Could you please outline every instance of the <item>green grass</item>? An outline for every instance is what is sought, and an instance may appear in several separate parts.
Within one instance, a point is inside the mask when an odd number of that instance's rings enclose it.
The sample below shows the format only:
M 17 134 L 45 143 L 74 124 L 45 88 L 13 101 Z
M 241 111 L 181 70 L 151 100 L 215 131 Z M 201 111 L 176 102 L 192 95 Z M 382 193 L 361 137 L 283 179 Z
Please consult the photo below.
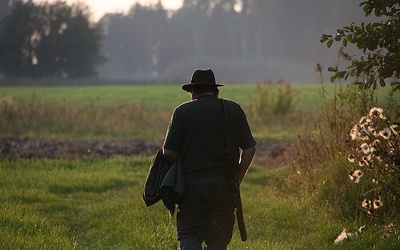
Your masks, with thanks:
M 6 162 L 1 162 L 0 181 L 0 244 L 2 249 L 175 249 L 176 244 L 175 229 L 175 217 L 171 217 L 161 202 L 147 208 L 142 200 L 142 190 L 151 158 L 135 157 L 104 159 L 91 158 L 76 160 L 45 160 Z M 377 244 L 383 244 L 380 240 L 372 236 L 355 238 L 350 242 L 343 242 L 339 247 L 333 246 L 333 241 L 346 224 L 348 229 L 357 228 L 355 224 L 333 217 L 329 211 L 314 204 L 310 198 L 292 191 L 285 178 L 286 168 L 268 169 L 252 166 L 242 186 L 242 193 L 246 223 L 249 239 L 246 243 L 241 242 L 236 226 L 229 249 L 345 249 L 349 246 L 362 246 L 367 242 Z
M 63 103 L 71 105 L 82 105 L 93 104 L 110 106 L 125 104 L 139 104 L 148 108 L 156 108 L 172 109 L 181 103 L 190 100 L 189 94 L 181 89 L 179 85 L 136 85 L 134 86 L 57 86 L 53 87 L 49 86 L 44 87 L 36 86 L 0 87 L 0 100 L 6 97 L 11 97 L 16 103 L 35 103 L 51 105 Z M 293 88 L 299 91 L 298 99 L 298 109 L 305 109 L 314 108 L 321 105 L 321 85 L 317 83 L 309 84 L 292 84 Z M 246 107 L 248 106 L 256 89 L 257 84 L 253 83 L 245 84 L 227 84 L 220 88 L 220 96 L 226 98 L 234 100 Z M 334 91 L 334 84 L 326 84 L 326 88 L 328 100 L 331 102 Z M 385 100 L 389 88 L 384 88 L 379 91 L 379 99 Z M 400 102 L 400 97 L 395 98 Z
M 189 94 L 181 89 L 179 85 L 138 85 L 136 86 L 90 86 L 36 87 L 0 87 L 0 99 L 7 97 L 12 97 L 13 101 L 20 103 L 34 103 L 51 105 L 63 103 L 74 105 L 86 105 L 90 104 L 105 105 L 109 106 L 125 104 L 140 104 L 145 107 L 152 108 L 157 107 L 159 108 L 172 109 L 181 103 L 190 100 Z M 236 101 L 245 107 L 249 105 L 252 96 L 256 88 L 257 84 L 228 84 L 220 88 L 220 97 L 231 99 Z M 299 102 L 300 108 L 306 108 L 313 107 L 320 99 L 320 84 L 303 84 L 292 86 L 299 91 Z M 334 89 L 330 87 L 328 90 L 330 93 Z
M 124 104 L 139 104 L 148 108 L 152 108 L 156 107 L 166 109 L 172 109 L 181 103 L 190 100 L 189 94 L 181 89 L 179 85 L 140 85 L 138 86 L 87 86 L 79 87 L 80 86 L 61 87 L 0 87 L 0 99 L 7 97 L 11 97 L 17 103 L 34 103 L 51 105 L 63 103 L 74 105 L 85 105 L 92 104 L 112 106 Z M 255 89 L 255 84 L 237 85 L 226 86 L 221 89 L 221 96 L 236 100 L 245 104 L 250 101 L 249 97 Z
M 0 87 L 0 136 L 12 134 L 22 136 L 49 138 L 116 138 L 139 137 L 145 139 L 163 139 L 171 113 L 175 107 L 181 103 L 189 100 L 189 94 L 181 90 L 180 85 L 136 85 L 134 86 L 87 86 L 29 87 Z M 254 98 L 257 84 L 226 84 L 221 90 L 220 96 L 234 100 L 241 104 L 246 112 L 254 134 L 257 138 L 290 139 L 296 138 L 298 132 L 313 125 L 316 112 L 322 110 L 321 91 L 321 84 L 292 84 L 293 88 L 298 92 L 295 98 L 294 112 L 282 117 L 271 117 L 259 120 L 259 115 L 252 115 L 249 111 L 250 104 Z M 328 102 L 333 101 L 328 97 L 333 95 L 335 86 L 329 83 L 326 87 Z M 388 89 L 380 91 L 380 98 L 385 99 Z M 400 96 L 396 96 L 399 104 Z

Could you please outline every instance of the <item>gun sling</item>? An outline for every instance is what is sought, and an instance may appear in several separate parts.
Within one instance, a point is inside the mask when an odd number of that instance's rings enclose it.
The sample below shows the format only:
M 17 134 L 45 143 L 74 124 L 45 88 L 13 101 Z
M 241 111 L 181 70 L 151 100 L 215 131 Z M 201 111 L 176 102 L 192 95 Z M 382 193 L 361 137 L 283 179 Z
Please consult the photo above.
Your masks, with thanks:
M 226 145 L 226 149 L 224 152 L 226 166 L 228 169 L 230 180 L 232 187 L 233 202 L 237 221 L 242 241 L 247 241 L 247 234 L 244 221 L 240 192 L 238 180 L 237 176 L 238 166 L 235 161 L 233 152 L 230 146 L 229 138 L 230 132 L 226 114 L 225 104 L 223 99 L 221 97 L 220 101 L 223 118 L 223 126 L 225 131 Z

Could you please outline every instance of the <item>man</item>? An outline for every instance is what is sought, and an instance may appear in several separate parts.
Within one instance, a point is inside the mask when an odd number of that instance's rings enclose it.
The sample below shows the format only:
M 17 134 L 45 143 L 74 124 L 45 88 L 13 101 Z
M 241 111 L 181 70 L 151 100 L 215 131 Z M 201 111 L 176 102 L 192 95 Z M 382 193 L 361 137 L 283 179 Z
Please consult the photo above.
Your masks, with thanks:
M 211 69 L 196 69 L 193 73 L 190 82 L 182 85 L 182 89 L 191 94 L 191 101 L 182 104 L 175 109 L 170 122 L 163 147 L 163 154 L 170 162 L 174 162 L 179 154 L 182 165 L 183 173 L 185 180 L 185 192 L 183 196 L 178 202 L 177 217 L 178 249 L 185 250 L 193 250 L 202 249 L 203 241 L 208 250 L 226 249 L 232 237 L 234 221 L 234 212 L 231 186 L 229 182 L 228 174 L 229 169 L 225 166 L 224 151 L 226 147 L 226 140 L 223 119 L 223 115 L 220 103 L 218 87 L 224 85 L 216 83 L 214 74 Z M 230 128 L 230 143 L 236 160 L 238 164 L 237 175 L 240 183 L 244 177 L 254 156 L 256 142 L 251 133 L 244 111 L 237 103 L 229 100 L 224 100 L 226 112 L 227 122 Z

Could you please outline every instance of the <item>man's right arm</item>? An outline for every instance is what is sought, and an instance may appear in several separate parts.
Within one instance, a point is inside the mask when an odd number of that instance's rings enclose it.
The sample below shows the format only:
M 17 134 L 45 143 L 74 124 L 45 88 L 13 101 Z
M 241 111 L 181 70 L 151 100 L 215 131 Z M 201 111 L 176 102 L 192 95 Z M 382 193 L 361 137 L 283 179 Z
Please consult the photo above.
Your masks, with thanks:
M 243 150 L 241 156 L 239 165 L 238 178 L 239 184 L 241 183 L 248 170 L 254 156 L 255 152 L 255 147 L 251 147 L 251 148 Z

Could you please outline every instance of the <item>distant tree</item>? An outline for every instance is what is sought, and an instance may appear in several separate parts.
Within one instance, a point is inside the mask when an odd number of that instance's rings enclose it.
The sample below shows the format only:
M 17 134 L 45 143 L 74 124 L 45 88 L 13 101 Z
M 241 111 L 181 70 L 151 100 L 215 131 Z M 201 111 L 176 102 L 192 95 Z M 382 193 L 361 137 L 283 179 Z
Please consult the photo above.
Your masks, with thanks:
M 194 67 L 212 67 L 218 70 L 220 79 L 235 79 L 239 81 L 264 81 L 268 79 L 278 80 L 284 78 L 290 81 L 315 81 L 313 66 L 317 61 L 323 65 L 337 61 L 336 53 L 328 52 L 319 41 L 321 34 L 354 21 L 364 19 L 363 13 L 358 7 L 357 1 L 341 0 L 324 1 L 318 0 L 296 1 L 234 0 L 184 0 L 181 8 L 173 11 L 163 9 L 160 4 L 147 6 L 138 4 L 133 6 L 128 14 L 120 13 L 107 14 L 99 22 L 105 32 L 103 48 L 108 60 L 107 64 L 100 68 L 101 75 L 105 77 L 120 78 L 150 79 L 157 75 L 159 79 L 178 79 Z
M 375 89 L 379 86 L 385 86 L 389 80 L 395 89 L 400 89 L 400 81 L 399 83 L 400 72 L 400 1 L 396 0 L 367 0 L 360 4 L 367 17 L 372 14 L 383 19 L 383 21 L 365 24 L 363 21 L 359 26 L 353 23 L 341 29 L 337 30 L 336 34 L 332 35 L 323 34 L 321 40 L 322 44 L 326 42 L 329 48 L 335 42 L 341 42 L 344 47 L 349 43 L 356 45 L 358 49 L 362 50 L 363 55 L 358 58 L 346 57 L 351 63 L 346 70 L 341 70 L 337 67 L 331 67 L 327 69 L 335 74 L 331 78 L 332 82 L 338 79 L 346 79 L 350 76 L 356 79 L 354 83 L 366 89 L 371 88 Z
M 154 6 L 143 6 L 139 4 L 133 5 L 127 15 L 121 14 L 108 14 L 101 19 L 99 23 L 106 35 L 103 45 L 108 62 L 102 69 L 103 74 L 109 77 L 134 78 L 149 78 L 153 77 L 155 72 L 158 72 L 161 64 L 160 55 L 160 49 L 162 45 L 161 39 L 167 29 L 167 13 L 160 3 Z
M 58 1 L 54 3 L 35 4 L 31 2 L 16 1 L 11 8 L 9 15 L 2 19 L 0 25 L 0 71 L 9 77 L 31 77 L 36 78 L 51 77 L 74 78 L 86 77 L 96 74 L 96 66 L 103 62 L 104 60 L 101 54 L 101 42 L 102 36 L 99 30 L 90 23 L 88 11 L 86 6 L 79 4 L 70 6 L 63 2 Z
M 10 6 L 11 0 L 0 0 L 0 18 L 3 18 L 6 14 L 7 16 Z

